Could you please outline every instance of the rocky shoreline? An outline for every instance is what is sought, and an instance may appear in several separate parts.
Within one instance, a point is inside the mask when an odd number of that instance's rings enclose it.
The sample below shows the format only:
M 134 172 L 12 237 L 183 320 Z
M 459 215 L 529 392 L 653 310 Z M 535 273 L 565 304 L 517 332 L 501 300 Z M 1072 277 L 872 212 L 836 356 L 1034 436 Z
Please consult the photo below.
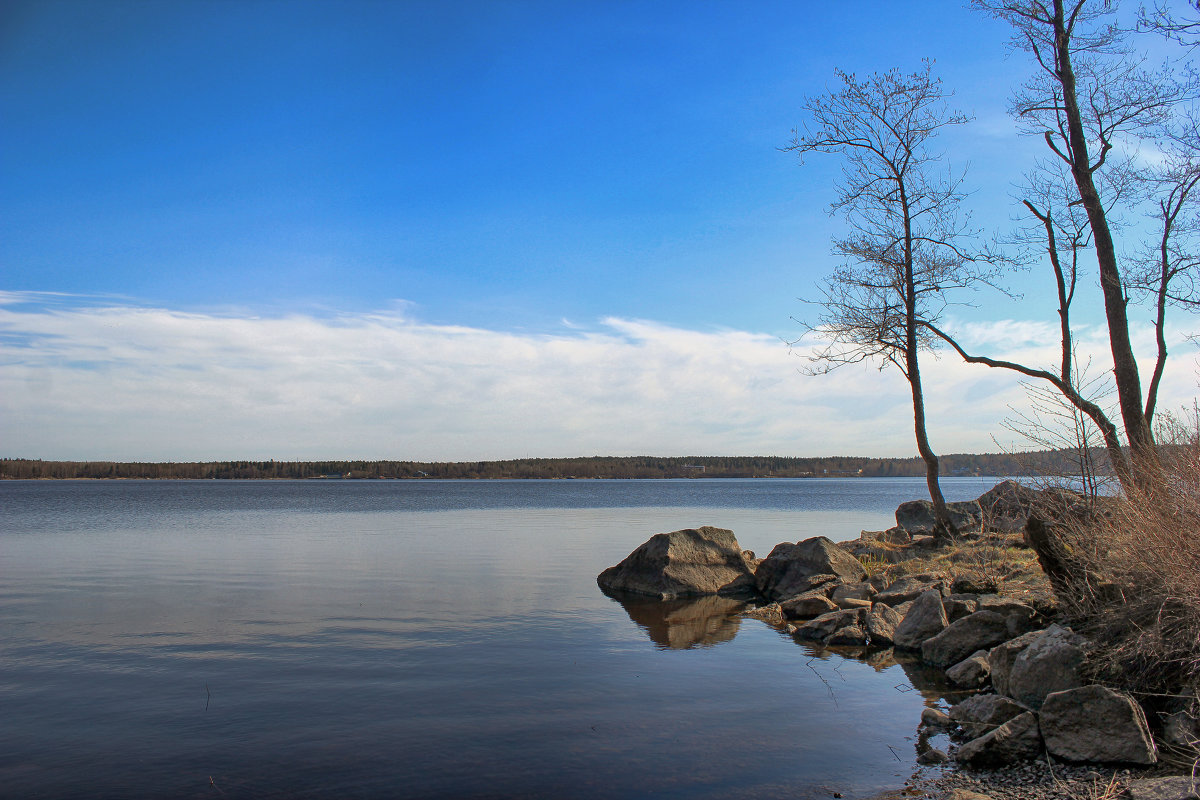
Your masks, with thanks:
M 1200 800 L 1200 782 L 1178 774 L 1180 763 L 1161 756 L 1195 751 L 1200 741 L 1200 693 L 1177 699 L 1167 711 L 1146 708 L 1129 690 L 1096 683 L 1084 665 L 1099 645 L 1076 633 L 1058 611 L 1052 590 L 1030 547 L 1030 521 L 1036 510 L 1072 502 L 1068 492 L 1051 496 L 1006 481 L 974 501 L 951 504 L 960 538 L 951 543 L 934 539 L 931 505 L 920 500 L 900 505 L 896 526 L 884 532 L 864 532 L 857 541 L 838 544 L 824 537 L 777 545 L 765 559 L 742 549 L 731 531 L 709 527 L 657 534 L 597 578 L 605 592 L 668 603 L 701 596 L 747 602 L 743 613 L 787 632 L 800 641 L 861 652 L 892 651 L 940 671 L 965 697 L 947 711 L 927 706 L 920 720 L 917 763 L 925 765 L 904 787 L 876 796 L 875 800 L 1082 800 Z M 948 732 L 955 743 L 947 752 L 928 746 L 929 736 Z

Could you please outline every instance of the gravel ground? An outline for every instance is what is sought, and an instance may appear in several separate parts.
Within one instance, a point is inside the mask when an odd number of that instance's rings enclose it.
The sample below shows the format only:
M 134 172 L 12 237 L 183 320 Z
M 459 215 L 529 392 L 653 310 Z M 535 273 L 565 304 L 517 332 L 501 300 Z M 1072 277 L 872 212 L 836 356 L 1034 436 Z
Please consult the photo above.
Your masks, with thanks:
M 1105 797 L 1105 791 L 1113 780 L 1120 789 L 1128 778 L 1161 774 L 1161 770 L 1107 769 L 1091 766 L 1078 766 L 1038 761 L 996 770 L 966 769 L 927 770 L 916 774 L 902 788 L 873 796 L 870 800 L 942 800 L 955 788 L 983 794 L 994 800 L 1098 800 Z M 1119 791 L 1113 791 L 1108 797 L 1120 797 Z

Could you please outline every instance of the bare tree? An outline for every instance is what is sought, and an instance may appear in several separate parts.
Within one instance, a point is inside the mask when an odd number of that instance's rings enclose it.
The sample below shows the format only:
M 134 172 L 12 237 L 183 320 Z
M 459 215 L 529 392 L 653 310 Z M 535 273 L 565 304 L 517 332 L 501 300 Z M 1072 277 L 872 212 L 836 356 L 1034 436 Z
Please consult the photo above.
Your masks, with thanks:
M 1168 305 L 1176 305 L 1192 311 L 1200 310 L 1200 217 L 1197 202 L 1200 198 L 1197 187 L 1200 182 L 1200 158 L 1176 153 L 1169 155 L 1164 164 L 1144 179 L 1152 189 L 1153 207 L 1151 216 L 1156 226 L 1156 240 L 1144 248 L 1140 256 L 1134 258 L 1129 280 L 1131 292 L 1150 298 L 1155 311 L 1154 325 L 1157 347 L 1155 365 L 1146 395 L 1145 416 L 1148 424 L 1153 421 L 1158 391 L 1167 361 L 1166 314 Z
M 929 147 L 941 129 L 968 121 L 965 116 L 947 110 L 947 96 L 928 61 L 922 70 L 908 76 L 894 70 L 861 80 L 840 70 L 841 90 L 806 100 L 808 123 L 786 150 L 799 154 L 828 153 L 842 156 L 843 174 L 831 212 L 844 214 L 850 233 L 833 241 L 833 251 L 846 261 L 823 282 L 820 319 L 805 326 L 825 340 L 823 348 L 814 355 L 812 373 L 821 374 L 845 365 L 869 361 L 897 367 L 910 383 L 917 448 L 926 465 L 927 483 L 936 518 L 935 534 L 941 539 L 956 534 L 940 488 L 938 459 L 928 440 L 919 354 L 937 341 L 926 326 L 937 322 L 947 306 L 946 292 L 988 281 L 990 264 L 963 249 L 970 236 L 959 216 L 960 199 L 959 181 L 940 165 L 940 156 Z
M 1022 203 L 1031 216 L 1031 224 L 1014 235 L 1012 243 L 1023 249 L 1041 249 L 1054 276 L 1057 299 L 1060 335 L 1060 358 L 1057 371 L 970 353 L 952 336 L 933 323 L 925 325 L 931 332 L 953 348 L 965 361 L 1013 371 L 1051 384 L 1074 409 L 1086 416 L 1101 434 L 1110 463 L 1123 487 L 1132 488 L 1132 473 L 1122 448 L 1118 430 L 1094 395 L 1104 390 L 1091 384 L 1081 386 L 1075 361 L 1074 338 L 1071 321 L 1071 309 L 1079 279 L 1081 255 L 1090 245 L 1091 228 L 1078 200 L 1071 176 L 1053 163 L 1043 165 L 1030 175 Z M 1083 422 L 1077 414 L 1064 415 L 1045 411 L 1055 406 L 1037 388 L 1027 387 L 1043 420 L 1069 420 L 1075 439 Z M 1123 180 L 1118 188 L 1106 193 L 1109 201 L 1116 201 L 1125 185 Z M 1034 430 L 1030 418 L 1021 418 L 1022 430 Z
M 1143 6 L 1139 9 L 1139 30 L 1159 33 L 1189 48 L 1194 48 L 1200 44 L 1200 20 L 1177 15 L 1170 10 L 1166 4 L 1159 2 L 1154 5 L 1153 9 L 1148 9 Z M 1188 4 L 1193 11 L 1200 12 L 1200 0 L 1189 0 Z
M 1017 45 L 1031 53 L 1039 72 L 1015 95 L 1014 112 L 1030 131 L 1041 136 L 1054 156 L 1061 160 L 1070 171 L 1092 233 L 1106 315 L 1117 399 L 1138 480 L 1151 480 L 1156 473 L 1152 431 L 1143 400 L 1140 374 L 1132 347 L 1127 314 L 1127 284 L 1123 280 L 1113 236 L 1113 226 L 1098 184 L 1105 172 L 1120 167 L 1121 141 L 1151 136 L 1169 121 L 1176 107 L 1188 94 L 1169 72 L 1150 73 L 1127 49 L 1124 34 L 1112 21 L 1115 4 L 1109 0 L 974 0 L 975 5 L 1012 24 Z

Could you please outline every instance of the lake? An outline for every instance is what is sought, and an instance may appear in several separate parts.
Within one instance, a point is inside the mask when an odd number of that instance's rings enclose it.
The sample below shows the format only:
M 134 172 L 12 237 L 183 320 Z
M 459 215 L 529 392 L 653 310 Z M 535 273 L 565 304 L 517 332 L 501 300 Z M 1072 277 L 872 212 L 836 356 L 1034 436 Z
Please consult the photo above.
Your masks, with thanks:
M 774 544 L 823 534 L 840 541 L 892 525 L 896 505 L 925 495 L 922 479 L 586 481 L 0 481 L 0 796 L 55 798 L 558 798 L 802 798 L 857 797 L 901 784 L 915 769 L 917 725 L 923 706 L 942 702 L 942 688 L 927 671 L 886 657 L 828 652 L 712 604 L 619 603 L 600 593 L 594 578 L 656 532 L 709 524 L 733 529 L 743 547 L 765 556 Z M 997 481 L 957 477 L 942 484 L 948 500 L 976 498 Z

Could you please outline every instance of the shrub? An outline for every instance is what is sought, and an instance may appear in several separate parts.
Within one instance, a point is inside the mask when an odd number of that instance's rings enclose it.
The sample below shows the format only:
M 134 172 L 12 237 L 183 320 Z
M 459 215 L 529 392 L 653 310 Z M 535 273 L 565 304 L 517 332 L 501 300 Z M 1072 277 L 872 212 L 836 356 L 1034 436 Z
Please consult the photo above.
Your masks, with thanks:
M 1172 421 L 1159 431 L 1159 458 L 1162 480 L 1155 492 L 1131 492 L 1118 498 L 1098 498 L 1090 513 L 1069 515 L 1061 531 L 1062 555 L 1074 564 L 1079 577 L 1065 592 L 1057 585 L 1061 600 L 1080 628 L 1104 645 L 1095 666 L 1110 677 L 1147 692 L 1171 692 L 1200 683 L 1200 437 L 1197 430 Z

